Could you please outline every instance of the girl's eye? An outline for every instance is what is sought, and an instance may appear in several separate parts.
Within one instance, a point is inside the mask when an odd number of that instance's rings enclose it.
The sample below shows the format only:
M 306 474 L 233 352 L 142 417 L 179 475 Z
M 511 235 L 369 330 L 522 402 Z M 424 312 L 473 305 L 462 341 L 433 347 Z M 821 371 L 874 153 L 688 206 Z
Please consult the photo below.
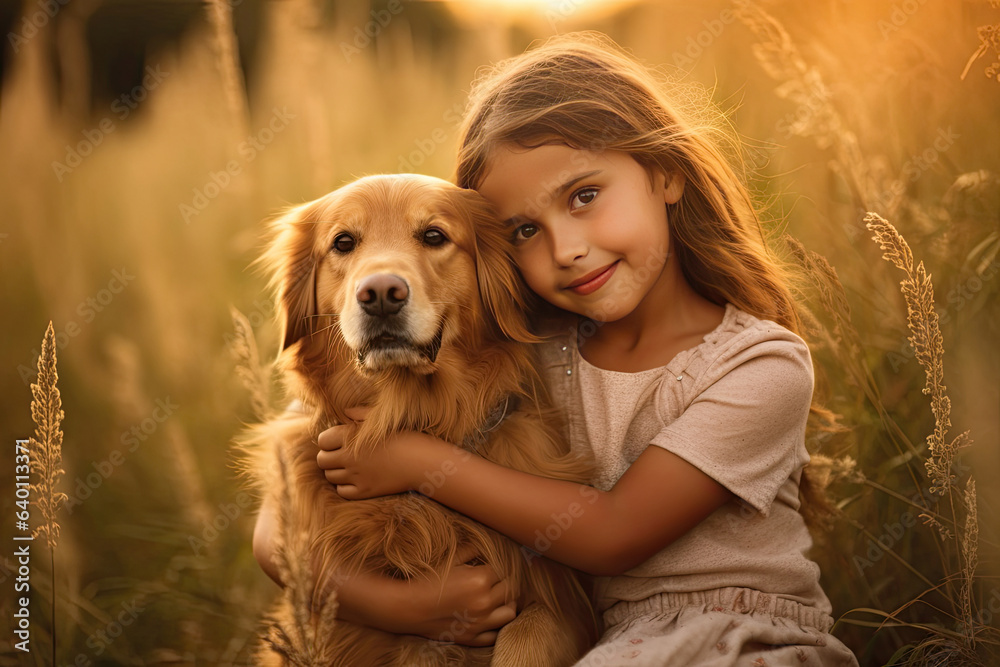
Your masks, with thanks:
M 570 206 L 572 210 L 576 210 L 593 202 L 597 194 L 597 188 L 586 188 L 578 191 L 573 195 Z
M 422 234 L 422 241 L 425 245 L 433 247 L 441 246 L 449 240 L 441 230 L 434 228 L 429 228 Z
M 538 228 L 532 224 L 524 224 L 517 227 L 514 231 L 514 240 L 515 242 L 527 240 L 533 236 L 538 232 Z
M 356 242 L 353 236 L 347 233 L 342 233 L 336 236 L 332 244 L 332 249 L 339 253 L 344 254 L 351 252 L 355 248 Z

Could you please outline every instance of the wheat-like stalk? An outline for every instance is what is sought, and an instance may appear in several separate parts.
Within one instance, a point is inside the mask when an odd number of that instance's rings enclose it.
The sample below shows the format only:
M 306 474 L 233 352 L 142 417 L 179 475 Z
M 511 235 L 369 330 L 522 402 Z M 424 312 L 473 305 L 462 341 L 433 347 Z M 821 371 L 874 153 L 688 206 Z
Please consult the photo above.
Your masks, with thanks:
M 810 454 L 809 466 L 816 472 L 819 483 L 824 487 L 840 482 L 859 484 L 865 483 L 866 477 L 858 467 L 857 462 L 853 457 L 847 456 L 836 458 L 821 454 Z
M 244 314 L 234 307 L 230 309 L 235 335 L 230 346 L 230 350 L 235 362 L 237 376 L 249 394 L 252 408 L 256 419 L 264 423 L 271 415 L 270 392 L 269 378 L 261 365 L 258 349 L 252 327 Z
M 821 326 L 815 332 L 837 356 L 886 425 L 904 461 L 917 456 L 918 452 L 905 433 L 886 410 L 882 401 L 879 386 L 867 365 L 862 362 L 864 347 L 859 333 L 852 323 L 851 310 L 847 295 L 834 267 L 822 255 L 806 249 L 798 240 L 786 235 L 784 239 L 791 254 L 801 268 L 802 273 L 818 296 L 820 303 L 833 322 L 832 333 Z M 917 475 L 912 472 L 914 484 L 918 485 Z
M 736 0 L 735 14 L 754 34 L 756 41 L 752 46 L 754 55 L 766 73 L 780 83 L 774 93 L 803 110 L 787 128 L 790 134 L 812 139 L 820 149 L 832 148 L 836 158 L 830 165 L 843 179 L 856 202 L 867 210 L 876 206 L 884 193 L 894 191 L 875 178 L 863 153 L 856 133 L 851 130 L 834 103 L 834 96 L 819 69 L 808 63 L 783 25 L 753 0 Z M 900 204 L 900 197 L 896 194 L 885 206 L 890 213 Z
M 327 115 L 328 111 L 322 96 L 323 88 L 312 83 L 318 78 L 322 80 L 330 78 L 328 57 L 321 48 L 326 42 L 321 34 L 323 3 L 319 0 L 299 0 L 291 4 L 291 11 L 296 32 L 296 46 L 301 66 L 295 70 L 301 78 L 298 85 L 304 100 L 303 108 L 306 131 L 311 139 L 308 143 L 310 162 L 310 171 L 316 191 L 325 192 L 330 188 L 334 178 L 333 149 L 334 143 L 330 137 L 330 121 Z
M 286 607 L 292 610 L 291 619 L 277 616 L 270 618 L 266 625 L 264 639 L 270 648 L 284 657 L 287 664 L 299 667 L 318 667 L 332 664 L 336 657 L 328 653 L 325 638 L 330 636 L 336 620 L 338 606 L 335 591 L 321 591 L 317 601 L 310 555 L 310 538 L 307 532 L 296 528 L 292 496 L 292 486 L 295 482 L 290 475 L 283 456 L 279 452 L 278 461 L 280 472 L 277 485 L 278 511 L 277 523 L 273 540 L 272 558 L 284 587 L 282 595 Z
M 1000 81 L 1000 23 L 991 25 L 983 25 L 978 28 L 977 33 L 980 44 L 976 51 L 971 55 L 960 77 L 964 80 L 975 61 L 992 51 L 994 61 L 984 69 L 984 74 L 989 78 Z
M 841 124 L 839 115 L 830 102 L 832 96 L 818 70 L 808 64 L 781 23 L 753 1 L 737 0 L 735 4 L 735 14 L 754 34 L 757 40 L 751 47 L 756 58 L 766 73 L 774 79 L 782 82 L 775 92 L 778 96 L 808 108 L 811 112 L 795 122 L 789 129 L 794 134 L 814 137 L 822 148 L 828 147 L 836 141 Z
M 923 393 L 930 396 L 932 412 L 935 418 L 935 429 L 927 438 L 930 455 L 925 462 L 928 477 L 932 482 L 931 492 L 945 495 L 956 478 L 951 472 L 956 452 L 972 443 L 967 430 L 949 441 L 947 437 L 951 425 L 950 418 L 951 404 L 944 385 L 943 340 L 935 307 L 932 281 L 921 260 L 914 268 L 912 253 L 907 243 L 895 228 L 878 214 L 869 212 L 864 219 L 867 228 L 874 234 L 873 238 L 883 251 L 883 257 L 905 273 L 905 277 L 900 283 L 907 309 L 908 326 L 911 334 L 908 338 L 917 360 L 925 369 L 926 381 Z
M 961 539 L 962 561 L 962 585 L 961 594 L 962 612 L 966 633 L 966 643 L 973 649 L 975 645 L 975 624 L 973 620 L 972 601 L 974 578 L 978 565 L 978 541 L 979 533 L 977 500 L 975 480 L 971 478 L 967 481 L 964 496 L 964 505 L 967 512 L 965 526 Z
M 933 283 L 922 262 L 913 267 L 913 255 L 906 241 L 893 225 L 877 214 L 869 212 L 864 219 L 867 228 L 874 234 L 873 238 L 884 252 L 883 257 L 905 273 L 900 283 L 907 309 L 908 326 L 911 333 L 909 340 L 917 360 L 924 368 L 927 379 L 922 393 L 930 396 L 935 425 L 933 432 L 927 437 L 929 455 L 925 463 L 928 476 L 932 483 L 931 492 L 948 496 L 951 501 L 951 513 L 956 529 L 954 534 L 936 518 L 927 514 L 920 515 L 924 522 L 937 528 L 943 538 L 957 537 L 962 584 L 957 603 L 965 631 L 964 646 L 957 649 L 973 656 L 977 623 L 972 613 L 972 597 L 976 570 L 978 566 L 978 514 L 975 482 L 970 476 L 961 499 L 965 510 L 965 525 L 960 521 L 954 499 L 956 484 L 952 468 L 957 451 L 972 444 L 968 430 L 949 440 L 951 403 L 944 384 L 943 341 L 934 304 Z
M 222 85 L 225 98 L 231 116 L 234 141 L 240 141 L 249 134 L 249 117 L 236 37 L 233 26 L 232 7 L 229 0 L 208 0 L 206 4 L 209 20 L 212 30 L 222 78 Z
M 861 344 L 860 336 L 851 322 L 851 308 L 845 292 L 835 270 L 825 257 L 807 249 L 795 238 L 785 234 L 783 238 L 792 256 L 803 270 L 804 275 L 816 291 L 824 308 L 833 319 L 833 334 L 837 342 L 845 344 L 849 347 L 848 354 L 854 356 L 859 352 Z
M 54 329 L 50 320 L 44 335 L 41 352 L 38 361 L 38 382 L 31 385 L 33 399 L 31 403 L 32 418 L 35 424 L 35 435 L 30 439 L 29 446 L 31 452 L 30 469 L 37 474 L 39 482 L 31 484 L 33 502 L 38 508 L 43 520 L 33 532 L 33 537 L 44 536 L 50 553 L 52 664 L 55 664 L 56 648 L 56 597 L 54 555 L 60 531 L 57 515 L 59 508 L 67 498 L 66 494 L 56 490 L 60 478 L 65 472 L 62 467 L 62 446 L 63 436 L 61 425 L 64 415 L 61 404 L 61 398 L 57 383 L 58 378 Z
M 278 512 L 272 551 L 272 558 L 284 588 L 282 594 L 285 609 L 291 610 L 291 617 L 275 615 L 267 619 L 263 638 L 270 649 L 282 655 L 287 664 L 302 667 L 316 667 L 330 665 L 336 657 L 328 653 L 325 638 L 330 636 L 337 615 L 338 605 L 335 591 L 318 590 L 312 568 L 310 553 L 311 536 L 296 521 L 293 501 L 295 481 L 288 468 L 280 448 L 276 453 L 279 473 L 275 490 Z M 262 423 L 272 415 L 268 377 L 261 364 L 254 334 L 248 319 L 236 307 L 230 307 L 235 334 L 230 347 L 236 366 L 237 375 L 249 393 L 255 415 Z
M 937 529 L 942 538 L 946 539 L 950 539 L 954 536 L 951 530 L 934 516 L 927 513 L 921 513 L 918 516 L 926 526 Z
M 41 353 L 38 360 L 38 382 L 31 385 L 33 399 L 31 405 L 32 418 L 36 426 L 35 435 L 30 441 L 31 452 L 31 468 L 38 476 L 39 481 L 31 485 L 32 497 L 42 516 L 42 523 L 34 530 L 34 537 L 44 536 L 50 550 L 55 548 L 61 530 L 56 516 L 67 495 L 56 490 L 59 479 L 65 472 L 62 467 L 62 447 L 63 435 L 60 425 L 64 415 L 61 405 L 61 397 L 57 386 L 56 347 L 53 327 L 50 320 L 44 336 Z

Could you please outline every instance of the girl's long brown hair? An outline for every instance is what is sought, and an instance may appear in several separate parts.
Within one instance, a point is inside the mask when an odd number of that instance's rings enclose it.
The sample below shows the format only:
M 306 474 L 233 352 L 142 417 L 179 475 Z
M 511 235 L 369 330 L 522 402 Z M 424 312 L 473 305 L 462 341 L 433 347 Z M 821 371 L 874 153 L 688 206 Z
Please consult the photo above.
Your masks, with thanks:
M 682 198 L 668 209 L 672 251 L 690 285 L 705 298 L 721 306 L 728 302 L 759 318 L 772 320 L 796 332 L 799 327 L 786 275 L 768 249 L 749 193 L 717 142 L 727 136 L 714 122 L 704 122 L 672 101 L 664 92 L 665 83 L 606 38 L 596 33 L 578 33 L 556 37 L 518 57 L 501 62 L 475 82 L 461 134 L 456 181 L 460 187 L 477 188 L 484 179 L 497 146 L 513 144 L 528 148 L 547 143 L 562 143 L 576 149 L 594 152 L 614 150 L 628 153 L 644 167 L 684 175 L 686 184 Z
M 554 37 L 524 54 L 501 62 L 481 75 L 473 86 L 461 131 L 456 180 L 459 187 L 477 188 L 486 176 L 495 150 L 506 143 L 529 148 L 553 142 L 596 153 L 607 150 L 626 152 L 647 169 L 682 174 L 687 182 L 681 199 L 668 207 L 672 252 L 689 284 L 703 297 L 721 306 L 728 302 L 761 319 L 774 321 L 799 334 L 800 324 L 792 289 L 793 275 L 769 250 L 753 199 L 730 160 L 742 165 L 739 142 L 733 138 L 722 113 L 690 86 L 673 83 L 636 61 L 603 34 L 587 32 Z M 802 478 L 803 511 L 811 525 L 818 526 L 832 508 L 807 468 Z M 834 415 L 814 402 L 811 416 L 821 423 L 831 421 Z

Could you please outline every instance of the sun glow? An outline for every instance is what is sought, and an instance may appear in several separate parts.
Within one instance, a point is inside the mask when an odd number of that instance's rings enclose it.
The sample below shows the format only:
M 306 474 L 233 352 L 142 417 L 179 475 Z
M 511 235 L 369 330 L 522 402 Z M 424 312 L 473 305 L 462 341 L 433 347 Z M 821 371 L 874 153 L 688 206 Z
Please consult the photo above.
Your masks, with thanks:
M 446 2 L 455 14 L 467 19 L 480 19 L 485 15 L 501 15 L 508 18 L 528 18 L 532 17 L 565 20 L 573 18 L 580 19 L 595 19 L 628 4 L 634 4 L 635 0 L 458 0 Z

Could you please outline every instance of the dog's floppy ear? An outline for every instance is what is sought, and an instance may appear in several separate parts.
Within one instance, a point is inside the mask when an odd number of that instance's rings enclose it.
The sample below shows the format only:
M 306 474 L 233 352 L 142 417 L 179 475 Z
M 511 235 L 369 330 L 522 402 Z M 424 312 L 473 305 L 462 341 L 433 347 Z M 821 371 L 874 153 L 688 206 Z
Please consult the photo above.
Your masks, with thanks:
M 463 211 L 468 217 L 474 231 L 477 280 L 481 298 L 488 314 L 502 333 L 513 340 L 521 342 L 536 342 L 540 339 L 530 332 L 527 324 L 525 292 L 526 288 L 517 271 L 511 255 L 511 242 L 493 207 L 480 195 L 473 190 L 462 189 Z
M 281 328 L 282 351 L 311 333 L 317 311 L 315 288 L 317 260 L 314 249 L 314 236 L 316 225 L 306 218 L 310 204 L 293 208 L 271 223 L 272 239 L 260 261 L 271 275 L 270 284 L 277 291 L 278 307 L 277 317 Z

